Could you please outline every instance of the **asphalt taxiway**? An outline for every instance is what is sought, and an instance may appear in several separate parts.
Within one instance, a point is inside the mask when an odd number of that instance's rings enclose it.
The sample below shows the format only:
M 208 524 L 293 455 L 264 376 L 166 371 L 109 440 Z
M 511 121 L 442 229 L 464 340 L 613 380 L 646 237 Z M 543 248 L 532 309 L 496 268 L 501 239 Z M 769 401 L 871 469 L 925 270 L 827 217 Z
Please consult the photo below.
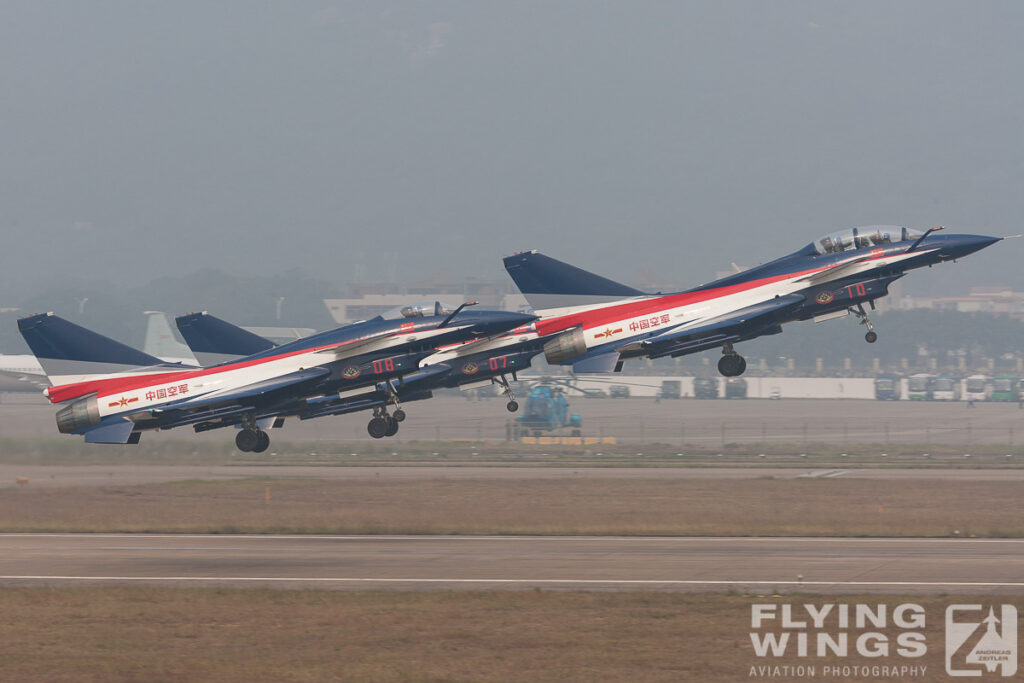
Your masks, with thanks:
M 475 480 L 597 479 L 713 480 L 829 478 L 891 480 L 1024 481 L 1024 469 L 914 469 L 800 467 L 627 467 L 485 466 L 405 465 L 361 466 L 260 465 L 22 465 L 0 464 L 0 489 L 15 486 L 19 480 L 33 488 L 46 487 L 130 485 L 190 480 L 222 481 L 255 478 L 346 479 L 405 480 L 442 479 Z
M 715 590 L 904 593 L 1024 593 L 1024 539 L 891 539 L 663 537 L 279 536 L 69 534 L 0 534 L 0 585 L 43 585 L 127 583 L 380 589 L 492 589 L 529 588 L 704 591 Z

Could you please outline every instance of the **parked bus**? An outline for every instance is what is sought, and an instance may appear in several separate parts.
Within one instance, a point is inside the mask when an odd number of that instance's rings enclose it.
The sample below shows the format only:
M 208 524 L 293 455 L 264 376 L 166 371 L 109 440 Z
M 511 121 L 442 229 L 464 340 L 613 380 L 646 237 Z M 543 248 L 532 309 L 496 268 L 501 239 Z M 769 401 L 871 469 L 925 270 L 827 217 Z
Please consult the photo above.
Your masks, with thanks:
M 932 375 L 924 373 L 920 373 L 908 377 L 908 400 L 931 400 L 930 392 L 931 388 Z
M 1017 378 L 1004 375 L 996 377 L 993 381 L 993 387 L 990 401 L 995 401 L 1008 402 L 1017 400 L 1016 391 Z
M 983 375 L 972 375 L 967 378 L 965 382 L 966 386 L 965 399 L 969 401 L 985 401 L 990 400 L 992 393 L 992 383 L 990 377 Z
M 940 401 L 959 401 L 961 394 L 961 380 L 955 378 L 943 376 L 932 379 L 931 388 L 931 400 Z
M 901 397 L 901 376 L 893 373 L 883 373 L 876 376 L 874 383 L 876 400 L 899 400 Z

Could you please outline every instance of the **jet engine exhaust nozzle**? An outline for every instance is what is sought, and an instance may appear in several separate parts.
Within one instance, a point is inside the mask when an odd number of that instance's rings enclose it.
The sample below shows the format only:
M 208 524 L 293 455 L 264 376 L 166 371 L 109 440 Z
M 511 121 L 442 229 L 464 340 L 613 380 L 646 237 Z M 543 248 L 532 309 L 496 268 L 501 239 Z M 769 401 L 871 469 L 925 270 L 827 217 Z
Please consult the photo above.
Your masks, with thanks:
M 543 349 L 546 361 L 550 364 L 557 365 L 584 355 L 587 351 L 584 335 L 582 329 L 578 327 L 568 332 L 561 334 L 544 344 Z
M 56 420 L 59 432 L 67 434 L 73 433 L 77 430 L 99 424 L 100 420 L 98 401 L 95 395 L 91 395 L 67 406 L 56 413 Z

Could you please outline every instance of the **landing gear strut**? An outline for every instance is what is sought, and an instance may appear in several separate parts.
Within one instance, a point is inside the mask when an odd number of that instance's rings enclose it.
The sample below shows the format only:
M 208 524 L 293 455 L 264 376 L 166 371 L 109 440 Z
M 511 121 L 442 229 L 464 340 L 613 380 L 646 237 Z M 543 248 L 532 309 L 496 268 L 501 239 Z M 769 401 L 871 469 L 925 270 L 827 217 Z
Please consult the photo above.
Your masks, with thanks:
M 515 399 L 515 396 L 505 375 L 492 378 L 492 382 L 500 387 L 501 393 L 509 399 L 506 407 L 509 412 L 515 412 L 519 409 L 519 405 Z
M 865 336 L 865 340 L 869 343 L 873 343 L 877 341 L 878 336 L 874 329 L 872 324 L 867 314 L 864 309 L 862 304 L 858 304 L 856 308 L 849 308 L 849 311 L 859 318 L 860 324 L 865 325 L 867 329 Z M 874 305 L 871 301 L 871 308 L 874 309 Z
M 744 358 L 735 351 L 731 343 L 727 343 L 723 345 L 723 355 L 718 364 L 718 370 L 723 376 L 730 377 L 742 375 L 746 368 L 746 362 Z

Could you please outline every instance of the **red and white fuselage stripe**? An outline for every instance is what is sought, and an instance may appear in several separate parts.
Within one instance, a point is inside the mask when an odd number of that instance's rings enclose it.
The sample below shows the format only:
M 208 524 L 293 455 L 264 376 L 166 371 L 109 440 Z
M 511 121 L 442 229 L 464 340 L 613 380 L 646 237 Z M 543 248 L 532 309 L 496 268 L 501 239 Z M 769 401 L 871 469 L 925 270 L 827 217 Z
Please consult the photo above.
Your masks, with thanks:
M 168 403 L 194 399 L 207 399 L 213 401 L 220 395 L 228 394 L 252 384 L 284 376 L 301 370 L 330 364 L 349 355 L 357 355 L 363 350 L 357 347 L 352 354 L 345 354 L 346 347 L 366 339 L 356 339 L 334 344 L 307 348 L 272 356 L 240 361 L 216 367 L 153 373 L 148 372 L 124 376 L 107 376 L 101 379 L 52 387 L 47 391 L 51 403 L 63 402 L 91 394 L 96 394 L 101 417 L 144 410 L 155 410 Z M 437 334 L 446 334 L 459 327 L 435 329 L 403 331 L 380 337 L 384 345 L 405 343 L 413 333 L 418 340 Z
M 724 286 L 661 296 L 632 298 L 601 304 L 537 311 L 540 318 L 535 324 L 538 334 L 544 337 L 577 327 L 582 327 L 587 349 L 613 342 L 628 343 L 636 338 L 683 325 L 697 327 L 705 322 L 773 298 L 799 292 L 808 288 L 807 277 L 821 274 L 814 282 L 815 288 L 830 281 L 827 272 L 844 266 L 834 279 L 846 278 L 921 255 L 925 249 L 911 253 L 880 254 L 866 258 L 862 252 L 846 261 L 832 262 L 826 266 L 795 271 Z

